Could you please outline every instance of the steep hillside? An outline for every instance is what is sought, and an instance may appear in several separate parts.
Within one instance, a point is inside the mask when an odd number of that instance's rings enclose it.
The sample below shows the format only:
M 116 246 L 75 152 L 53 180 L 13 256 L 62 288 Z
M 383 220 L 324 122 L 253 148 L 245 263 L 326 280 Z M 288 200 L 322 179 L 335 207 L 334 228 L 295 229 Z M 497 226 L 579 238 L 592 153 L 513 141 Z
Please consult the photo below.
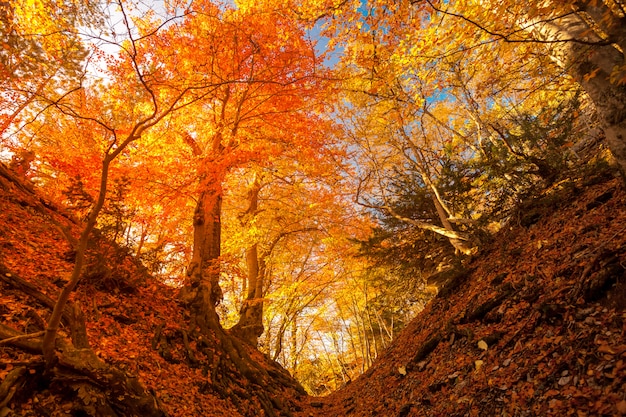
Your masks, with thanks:
M 438 295 L 365 375 L 326 398 L 305 397 L 299 385 L 280 367 L 249 347 L 246 354 L 259 365 L 255 374 L 243 374 L 225 353 L 221 340 L 189 341 L 185 329 L 187 314 L 173 290 L 153 280 L 124 251 L 97 237 L 83 280 L 73 298 L 72 309 L 62 336 L 70 338 L 76 310 L 86 313 L 87 347 L 113 372 L 119 372 L 134 391 L 156 415 L 185 416 L 465 416 L 626 415 L 626 197 L 622 184 L 609 173 L 601 172 L 562 182 L 526 204 L 484 251 L 470 263 L 448 275 Z M 0 416 L 120 415 L 145 415 L 127 408 L 135 404 L 102 381 L 93 369 L 79 369 L 62 357 L 54 369 L 46 371 L 40 352 L 40 337 L 52 304 L 71 267 L 73 251 L 64 235 L 76 235 L 77 223 L 36 193 L 4 167 L 0 168 Z
M 296 398 L 304 395 L 304 390 L 277 364 L 267 359 L 257 351 L 229 338 L 231 344 L 237 344 L 257 367 L 245 375 L 226 353 L 223 340 L 193 340 L 186 334 L 187 312 L 177 299 L 176 291 L 155 281 L 122 249 L 101 238 L 94 239 L 83 278 L 72 300 L 72 308 L 65 310 L 58 360 L 52 369 L 45 369 L 41 351 L 41 336 L 60 289 L 69 278 L 74 252 L 64 235 L 76 237 L 78 225 L 71 217 L 39 195 L 13 172 L 0 163 L 0 416 L 145 416 L 149 415 L 190 416 L 288 416 Z M 75 313 L 82 311 L 86 317 L 86 340 L 80 340 L 80 320 Z M 73 348 L 67 343 L 71 336 Z
M 481 255 L 456 273 L 438 295 L 398 338 L 393 345 L 365 375 L 336 393 L 324 398 L 311 398 L 300 416 L 567 416 L 611 416 L 626 415 L 626 199 L 621 183 L 605 172 L 561 182 L 527 204 Z

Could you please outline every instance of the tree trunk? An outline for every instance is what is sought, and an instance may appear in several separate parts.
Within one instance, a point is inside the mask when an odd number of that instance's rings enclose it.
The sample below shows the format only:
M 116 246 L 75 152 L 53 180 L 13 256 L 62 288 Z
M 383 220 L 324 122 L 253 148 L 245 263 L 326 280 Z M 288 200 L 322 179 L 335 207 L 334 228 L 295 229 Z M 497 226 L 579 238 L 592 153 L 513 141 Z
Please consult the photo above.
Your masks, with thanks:
M 570 14 L 555 20 L 530 26 L 542 40 L 552 41 L 574 39 L 578 41 L 568 41 L 552 43 L 550 53 L 553 60 L 573 77 L 583 88 L 595 105 L 599 119 L 604 129 L 607 144 L 614 156 L 622 175 L 626 175 L 626 85 L 618 85 L 611 80 L 611 75 L 615 69 L 624 65 L 624 54 L 614 45 L 625 45 L 626 35 L 623 29 L 623 24 L 611 25 L 606 23 L 616 19 L 625 20 L 614 16 L 609 9 L 599 15 L 604 20 L 593 20 L 598 27 L 610 36 L 612 44 L 602 45 L 604 41 L 589 26 L 580 14 Z M 591 8 L 591 2 L 583 0 L 580 4 L 586 9 Z M 597 19 L 592 10 L 586 10 L 590 18 Z
M 430 186 L 433 192 L 432 200 L 438 214 L 440 220 L 443 226 L 447 231 L 452 232 L 456 232 L 454 228 L 448 219 L 447 212 L 441 202 L 439 195 L 435 186 L 430 183 Z M 449 237 L 450 244 L 458 251 L 466 255 L 472 254 L 475 250 L 473 246 L 467 241 L 454 237 Z
M 271 358 L 275 361 L 279 359 L 283 349 L 283 341 L 285 330 L 286 332 L 287 320 L 288 320 L 286 316 L 284 316 L 279 327 L 274 345 L 274 351 Z
M 259 254 L 259 244 L 253 243 L 246 251 L 247 279 L 247 295 L 244 301 L 241 309 L 239 322 L 232 328 L 232 332 L 239 337 L 256 347 L 258 344 L 258 339 L 264 332 L 263 321 L 264 276 L 266 272 L 265 263 L 265 254 Z M 255 216 L 258 210 L 259 193 L 261 189 L 261 184 L 257 176 L 255 177 L 253 184 L 248 193 L 249 206 L 244 215 Z
M 256 243 L 246 251 L 246 257 L 248 273 L 248 293 L 241 309 L 239 322 L 232 328 L 232 332 L 252 345 L 256 347 L 258 343 L 258 338 L 262 335 L 264 330 L 263 321 L 263 290 L 265 270 L 265 263 L 263 259 L 259 257 L 258 250 L 258 245 Z
M 63 313 L 73 291 L 80 280 L 86 255 L 87 247 L 90 235 L 96 225 L 99 214 L 105 202 L 107 190 L 109 167 L 119 152 L 115 151 L 105 156 L 102 163 L 102 168 L 100 180 L 100 187 L 97 200 L 92 206 L 76 247 L 76 253 L 75 260 L 70 279 L 64 286 L 60 293 L 48 322 L 45 334 L 42 343 L 42 351 L 47 367 L 51 366 L 54 362 L 56 345 L 55 344 Z M 126 141 L 130 144 L 130 139 Z
M 298 338 L 297 340 L 298 332 L 298 326 L 297 315 L 292 318 L 291 324 L 291 328 L 290 341 L 291 339 L 290 348 L 290 357 L 292 373 L 295 379 L 297 374 L 298 360 Z
M 448 219 L 453 214 L 448 207 L 447 207 L 436 186 L 432 181 L 428 165 L 425 160 L 420 149 L 409 135 L 404 132 L 402 132 L 406 145 L 411 152 L 411 157 L 406 158 L 419 174 L 426 186 L 430 188 L 433 194 L 432 200 L 443 228 L 423 222 L 413 220 L 409 222 L 420 228 L 433 231 L 444 236 L 448 237 L 450 243 L 457 251 L 469 256 L 474 253 L 476 249 L 469 241 L 469 236 L 464 236 L 458 233 Z M 395 214 L 390 210 L 391 214 L 400 220 L 404 220 Z
M 195 332 L 198 328 L 202 332 L 221 328 L 215 307 L 222 301 L 222 293 L 219 283 L 220 267 L 219 263 L 221 236 L 221 209 L 222 203 L 221 188 L 213 186 L 204 188 L 201 192 L 195 209 L 193 221 L 194 233 L 192 259 L 187 272 L 190 282 L 188 291 L 191 295 L 190 311 L 191 315 L 190 331 Z

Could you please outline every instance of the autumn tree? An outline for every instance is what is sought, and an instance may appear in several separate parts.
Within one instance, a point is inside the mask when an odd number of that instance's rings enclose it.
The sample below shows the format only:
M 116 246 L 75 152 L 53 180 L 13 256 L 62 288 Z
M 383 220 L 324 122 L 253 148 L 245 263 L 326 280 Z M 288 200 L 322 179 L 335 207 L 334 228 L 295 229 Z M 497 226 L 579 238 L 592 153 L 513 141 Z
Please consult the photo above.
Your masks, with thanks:
M 192 257 L 187 273 L 190 281 L 185 293 L 193 312 L 194 326 L 203 332 L 220 327 L 215 307 L 223 297 L 219 283 L 221 246 L 221 227 L 223 186 L 229 173 L 253 163 L 269 168 L 272 158 L 285 152 L 288 147 L 303 149 L 313 143 L 311 132 L 315 127 L 314 112 L 316 108 L 318 83 L 316 60 L 312 45 L 307 42 L 301 28 L 273 13 L 262 13 L 256 9 L 222 11 L 197 3 L 195 12 L 186 20 L 168 30 L 167 35 L 154 44 L 155 50 L 169 48 L 170 37 L 179 37 L 184 34 L 187 45 L 193 44 L 193 49 L 187 48 L 182 44 L 175 57 L 164 63 L 164 68 L 175 69 L 184 78 L 186 71 L 223 83 L 210 102 L 199 104 L 198 113 L 190 117 L 179 117 L 176 121 L 187 129 L 179 131 L 180 138 L 193 152 L 198 183 L 194 220 L 194 237 Z M 254 212 L 254 190 L 248 203 Z M 279 33 L 276 29 L 278 22 L 283 30 Z
M 242 289 L 244 296 L 241 304 L 239 320 L 231 331 L 255 346 L 264 330 L 264 306 L 266 296 L 273 283 L 276 274 L 280 272 L 280 266 L 276 263 L 277 252 L 283 248 L 286 242 L 294 242 L 293 237 L 300 234 L 323 233 L 315 218 L 310 217 L 310 212 L 306 209 L 299 212 L 292 207 L 283 206 L 269 207 L 268 197 L 280 203 L 280 198 L 275 187 L 270 188 L 266 180 L 260 180 L 258 174 L 254 176 L 247 195 L 248 207 L 246 211 L 240 214 L 240 219 L 248 237 L 248 245 L 245 251 L 246 272 L 244 277 Z M 260 196 L 261 188 L 269 189 L 269 197 Z M 298 185 L 293 184 L 289 189 L 294 190 Z M 294 251 L 290 251 L 292 256 L 297 255 Z
M 449 4 L 428 1 L 420 4 L 409 2 L 407 7 L 415 11 L 430 14 L 444 20 L 451 19 L 469 28 L 470 32 L 460 31 L 460 38 L 476 30 L 482 32 L 484 41 L 478 43 L 469 39 L 465 43 L 464 48 L 471 48 L 490 43 L 506 43 L 520 45 L 525 49 L 529 43 L 537 55 L 548 57 L 582 87 L 593 103 L 606 136 L 606 140 L 623 174 L 626 167 L 626 127 L 624 106 L 626 101 L 625 79 L 626 69 L 623 51 L 626 44 L 626 34 L 624 30 L 624 2 L 596 1 L 580 1 L 565 3 L 550 1 L 539 2 L 531 7 L 515 3 L 504 2 L 472 1 Z
M 74 308 L 75 315 L 72 336 L 73 348 L 82 349 L 80 356 L 57 337 L 61 320 L 67 317 L 67 305 L 71 294 L 81 278 L 88 243 L 106 201 L 110 171 L 116 167 L 116 161 L 126 159 L 132 154 L 133 147 L 145 133 L 168 117 L 215 92 L 225 84 L 224 80 L 197 78 L 165 78 L 154 72 L 155 50 L 146 49 L 148 39 L 157 36 L 162 22 L 156 23 L 149 17 L 131 16 L 124 2 L 116 2 L 126 31 L 121 40 L 117 38 L 107 40 L 107 44 L 119 47 L 120 55 L 108 60 L 107 79 L 100 82 L 81 76 L 77 84 L 65 89 L 53 88 L 36 91 L 36 102 L 26 98 L 28 118 L 22 131 L 29 132 L 31 144 L 38 143 L 42 152 L 40 158 L 51 166 L 80 169 L 99 173 L 86 185 L 92 193 L 79 239 L 68 238 L 75 249 L 75 261 L 71 276 L 63 288 L 55 305 L 42 341 L 42 349 L 47 365 L 52 368 L 58 359 L 77 370 L 90 366 L 103 372 L 91 376 L 101 383 L 110 383 L 118 387 L 116 401 L 126 402 L 126 408 L 136 414 L 149 415 L 162 415 L 150 397 L 142 388 L 127 381 L 122 373 L 104 365 L 89 348 L 84 326 L 80 321 L 79 307 Z M 69 163 L 67 156 L 88 162 L 88 166 Z M 68 137 L 55 148 L 55 140 L 69 133 Z M 57 123 L 44 123 L 47 117 L 53 117 Z M 126 399 L 124 389 L 133 394 Z M 65 346 L 62 352 L 57 351 L 58 346 Z M 43 13 L 43 9 L 38 6 L 36 10 Z
M 480 243 L 484 223 L 492 212 L 489 207 L 495 204 L 494 195 L 510 195 L 508 206 L 523 194 L 522 177 L 550 182 L 564 166 L 546 160 L 548 147 L 553 146 L 552 158 L 563 151 L 555 150 L 565 143 L 554 140 L 552 146 L 529 138 L 522 150 L 514 138 L 523 128 L 524 121 L 537 120 L 538 127 L 562 108 L 562 103 L 575 103 L 577 88 L 550 59 L 549 54 L 536 54 L 537 44 L 527 43 L 494 42 L 490 35 L 470 22 L 450 16 L 452 5 L 440 10 L 433 3 L 389 2 L 382 1 L 351 8 L 349 4 L 338 12 L 343 18 L 329 21 L 328 27 L 343 42 L 344 52 L 338 71 L 346 93 L 345 124 L 360 152 L 362 171 L 358 196 L 360 203 L 419 228 L 447 237 L 457 252 L 468 254 Z M 410 213 L 411 207 L 403 206 L 403 187 L 429 200 L 429 210 Z M 500 165 L 502 170 L 485 175 L 489 164 Z M 495 148 L 505 150 L 498 155 L 491 151 Z M 506 159 L 517 161 L 515 168 Z M 562 120 L 564 126 L 570 121 L 567 117 Z M 521 175 L 513 171 L 522 169 Z
M 82 63 L 88 52 L 79 35 L 79 27 L 94 27 L 102 22 L 103 16 L 95 1 L 72 1 L 59 3 L 48 1 L 12 1 L 3 2 L 0 6 L 0 37 L 1 41 L 0 58 L 0 90 L 3 98 L 0 110 L 0 132 L 18 128 L 21 114 L 29 105 L 33 105 L 43 95 L 56 88 L 68 90 L 67 85 L 76 82 L 83 72 Z M 18 145 L 5 139 L 4 145 L 16 148 Z
M 323 293 L 317 290 L 311 291 L 312 299 L 308 301 L 299 294 L 308 292 L 303 284 L 317 286 L 323 290 L 333 279 L 326 269 L 329 261 L 322 252 L 329 241 L 354 232 L 355 225 L 348 218 L 349 209 L 342 202 L 340 171 L 342 167 L 334 158 L 341 157 L 340 149 L 333 149 L 332 142 L 326 136 L 324 145 L 321 140 L 324 129 L 312 134 L 319 137 L 320 141 L 317 146 L 309 148 L 305 158 L 292 152 L 287 153 L 290 158 L 274 165 L 275 169 L 262 177 L 258 173 L 249 187 L 248 198 L 250 204 L 247 210 L 238 216 L 241 223 L 243 236 L 235 241 L 246 242 L 247 273 L 243 289 L 248 292 L 242 303 L 240 320 L 232 330 L 242 335 L 249 333 L 246 329 L 256 330 L 258 334 L 245 336 L 255 345 L 267 321 L 263 314 L 263 305 L 269 300 L 274 312 L 283 315 L 283 320 L 277 327 L 281 330 L 269 329 L 276 342 L 270 343 L 264 338 L 265 349 L 272 351 L 272 356 L 277 357 L 281 352 L 284 333 L 293 318 Z M 284 310 L 279 309 L 276 297 L 285 301 Z
M 53 108 L 79 126 L 83 124 L 96 136 L 97 145 L 103 152 L 101 174 L 97 191 L 97 195 L 89 212 L 86 223 L 78 243 L 75 267 L 72 277 L 62 293 L 52 316 L 49 330 L 44 339 L 44 352 L 50 361 L 61 312 L 71 292 L 80 278 L 85 250 L 89 236 L 95 225 L 106 198 L 109 169 L 115 159 L 121 154 L 134 142 L 141 138 L 142 134 L 169 115 L 191 104 L 216 88 L 215 84 L 207 83 L 200 85 L 189 82 L 180 84 L 164 83 L 144 72 L 143 61 L 146 53 L 141 47 L 141 42 L 134 38 L 129 26 L 128 38 L 121 46 L 125 53 L 112 74 L 126 76 L 125 91 L 113 90 L 111 96 L 106 97 L 112 105 L 94 106 L 96 100 L 88 100 L 84 94 L 67 95 L 53 102 Z M 127 96 L 130 91 L 135 101 L 135 109 L 129 112 L 125 106 L 129 104 L 126 100 L 120 99 L 122 95 Z M 142 109 L 137 107 L 137 103 L 143 103 Z M 122 14 L 125 6 L 120 2 Z M 127 25 L 129 17 L 124 14 Z M 79 93 L 85 91 L 80 88 Z M 104 109 L 104 114 L 99 112 Z

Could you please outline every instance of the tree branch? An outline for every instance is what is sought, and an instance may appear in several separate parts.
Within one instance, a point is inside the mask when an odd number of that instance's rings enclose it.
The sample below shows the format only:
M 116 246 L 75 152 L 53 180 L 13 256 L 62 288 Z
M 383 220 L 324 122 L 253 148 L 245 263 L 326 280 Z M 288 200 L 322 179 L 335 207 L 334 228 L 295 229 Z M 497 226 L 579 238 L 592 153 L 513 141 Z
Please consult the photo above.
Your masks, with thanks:
M 23 340 L 27 340 L 40 337 L 41 336 L 45 334 L 45 331 L 39 331 L 39 332 L 15 336 L 0 340 L 0 345 L 7 344 L 13 344 L 13 342 Z
M 546 44 L 565 43 L 570 42 L 593 46 L 608 46 L 614 43 L 610 40 L 592 41 L 581 39 L 572 38 L 548 40 L 532 39 L 512 39 L 512 36 L 521 32 L 525 32 L 529 29 L 540 24 L 549 23 L 578 13 L 574 11 L 564 14 L 534 22 L 530 25 L 514 31 L 509 34 L 504 34 L 492 31 L 480 23 L 461 14 L 442 9 L 434 5 L 431 0 L 426 0 L 430 7 L 437 12 L 450 16 L 464 20 L 484 32 L 508 43 L 535 43 Z M 413 0 L 411 4 L 416 4 L 419 0 Z

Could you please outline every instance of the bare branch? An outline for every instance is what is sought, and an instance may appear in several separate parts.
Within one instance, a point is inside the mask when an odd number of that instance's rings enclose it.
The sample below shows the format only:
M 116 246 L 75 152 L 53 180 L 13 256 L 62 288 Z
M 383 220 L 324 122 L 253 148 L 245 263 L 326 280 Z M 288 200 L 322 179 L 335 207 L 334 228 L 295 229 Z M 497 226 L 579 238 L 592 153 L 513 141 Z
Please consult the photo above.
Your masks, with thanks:
M 498 39 L 508 43 L 532 43 L 549 44 L 573 42 L 585 45 L 598 46 L 608 46 L 614 43 L 610 40 L 592 41 L 574 38 L 556 39 L 552 40 L 530 39 L 514 39 L 513 36 L 520 33 L 528 31 L 528 29 L 541 24 L 550 23 L 569 16 L 577 14 L 575 10 L 564 14 L 534 22 L 526 27 L 523 27 L 514 31 L 509 34 L 504 34 L 492 31 L 482 24 L 461 14 L 442 9 L 434 5 L 431 0 L 425 0 L 433 10 L 446 15 L 461 19 L 467 22 L 488 34 Z M 415 4 L 419 0 L 415 0 L 411 3 Z
M 27 340 L 37 338 L 45 334 L 45 331 L 40 331 L 38 332 L 29 334 L 25 334 L 12 337 L 5 339 L 0 340 L 0 345 L 7 344 L 11 344 L 16 341 L 25 340 Z

